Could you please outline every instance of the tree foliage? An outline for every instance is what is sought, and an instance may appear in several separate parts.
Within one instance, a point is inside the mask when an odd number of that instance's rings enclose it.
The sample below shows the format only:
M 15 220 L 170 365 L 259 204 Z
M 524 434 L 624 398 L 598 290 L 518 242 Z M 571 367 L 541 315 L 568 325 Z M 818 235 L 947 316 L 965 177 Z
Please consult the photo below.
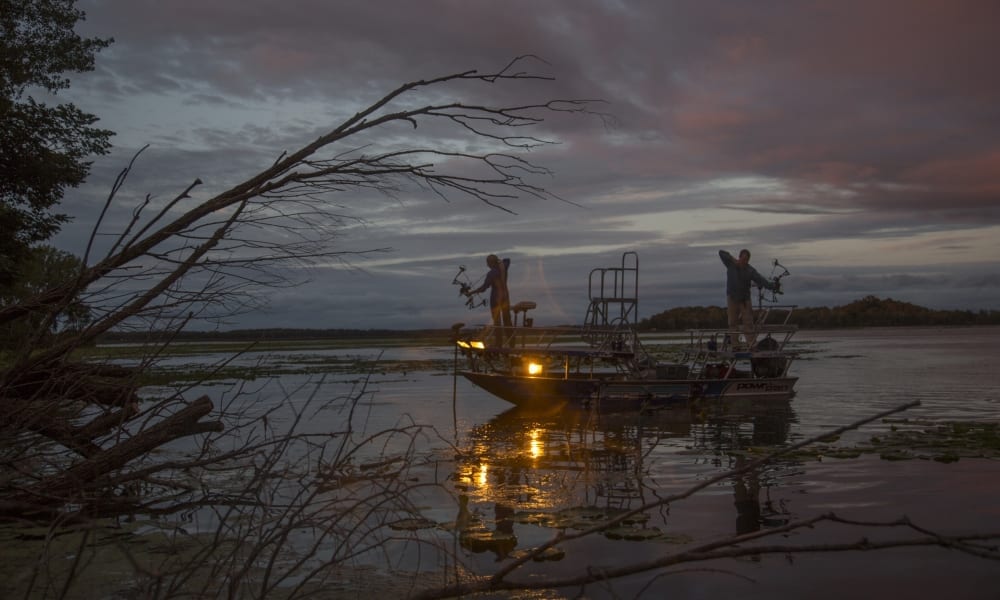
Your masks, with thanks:
M 1000 311 L 935 310 L 890 298 L 882 299 L 875 296 L 868 296 L 845 305 L 832 307 L 795 307 L 790 321 L 803 329 L 830 329 L 848 327 L 918 326 L 967 325 L 1000 325 Z M 706 328 L 724 328 L 727 322 L 726 307 L 708 306 L 676 307 L 655 314 L 641 321 L 639 330 L 672 330 Z
M 50 288 L 71 282 L 81 271 L 83 264 L 79 258 L 72 254 L 47 245 L 39 245 L 31 248 L 18 277 L 10 286 L 0 287 L 0 305 L 8 306 L 18 304 L 39 294 Z M 4 324 L 0 330 L 0 350 L 16 350 L 22 346 L 47 345 L 53 334 L 77 332 L 88 323 L 90 314 L 89 308 L 78 300 L 74 300 L 60 313 L 52 313 L 44 310 L 28 314 L 22 319 Z M 40 336 L 40 339 L 30 340 L 31 335 Z
M 33 96 L 40 92 L 54 95 L 71 85 L 66 73 L 93 71 L 95 53 L 111 44 L 111 39 L 85 39 L 74 33 L 74 26 L 86 16 L 73 6 L 73 0 L 0 0 L 0 149 L 0 232 L 0 286 L 15 278 L 21 260 L 25 259 L 31 245 L 49 239 L 68 218 L 51 210 L 62 201 L 65 190 L 82 184 L 89 172 L 91 164 L 86 158 L 108 152 L 112 132 L 94 127 L 98 117 L 81 110 L 72 103 L 47 104 Z

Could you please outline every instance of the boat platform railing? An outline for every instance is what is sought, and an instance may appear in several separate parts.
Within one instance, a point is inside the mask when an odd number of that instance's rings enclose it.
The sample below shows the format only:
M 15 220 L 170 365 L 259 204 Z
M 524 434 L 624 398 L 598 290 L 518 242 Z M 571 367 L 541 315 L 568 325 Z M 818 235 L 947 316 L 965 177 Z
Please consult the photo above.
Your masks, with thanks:
M 704 376 L 711 371 L 726 379 L 745 364 L 756 375 L 765 374 L 770 377 L 784 376 L 796 354 L 788 349 L 788 343 L 799 329 L 796 325 L 787 323 L 784 318 L 781 324 L 757 324 L 750 330 L 725 328 L 688 330 L 689 342 L 683 354 L 683 361 L 689 364 L 692 376 Z
M 571 326 L 557 327 L 513 326 L 506 327 L 487 324 L 475 330 L 463 331 L 458 338 L 468 342 L 481 342 L 473 346 L 481 350 L 498 353 L 520 353 L 529 352 L 554 354 L 569 351 L 594 355 L 623 356 L 633 354 L 635 349 L 629 337 L 634 336 L 633 330 L 621 331 L 611 328 L 605 330 L 600 343 L 596 345 L 590 341 L 594 334 L 592 329 Z
M 760 304 L 754 312 L 754 326 L 773 325 L 788 325 L 792 314 L 797 305 Z
M 638 256 L 635 251 L 623 253 L 620 266 L 594 269 L 590 272 L 588 283 L 588 294 L 589 302 L 588 311 L 584 322 L 586 327 L 599 330 L 630 325 L 638 321 Z
M 457 333 L 456 342 L 469 359 L 469 368 L 474 371 L 515 371 L 528 359 L 545 362 L 547 371 L 561 370 L 567 377 L 571 373 L 594 373 L 601 369 L 611 369 L 623 373 L 628 372 L 641 357 L 635 353 L 635 345 L 624 334 L 619 338 L 609 332 L 602 338 L 605 343 L 596 346 L 592 344 L 594 331 L 581 327 L 568 327 L 500 326 L 486 325 L 477 330 Z
M 635 357 L 631 364 L 625 364 L 625 370 L 634 369 L 640 364 L 649 361 L 634 326 L 638 323 L 639 267 L 638 254 L 634 251 L 623 252 L 619 266 L 591 269 L 588 280 L 588 307 L 584 322 L 584 340 L 597 351 L 628 352 Z

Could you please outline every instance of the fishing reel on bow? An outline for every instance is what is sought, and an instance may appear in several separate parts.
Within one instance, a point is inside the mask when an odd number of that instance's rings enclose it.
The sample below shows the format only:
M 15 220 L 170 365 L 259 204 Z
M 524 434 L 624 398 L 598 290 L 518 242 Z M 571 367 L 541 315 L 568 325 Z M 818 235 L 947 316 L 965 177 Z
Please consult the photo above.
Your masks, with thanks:
M 764 302 L 773 303 L 777 303 L 779 295 L 783 294 L 781 280 L 785 277 L 791 275 L 788 269 L 776 259 L 772 260 L 772 270 L 769 278 L 773 285 L 773 289 L 767 289 L 762 287 L 758 287 L 758 306 Z
M 453 279 L 452 284 L 459 286 L 459 295 L 467 298 L 465 304 L 471 311 L 486 304 L 486 299 L 482 298 L 477 294 L 471 294 L 472 284 L 465 273 L 466 267 L 461 265 L 458 272 Z

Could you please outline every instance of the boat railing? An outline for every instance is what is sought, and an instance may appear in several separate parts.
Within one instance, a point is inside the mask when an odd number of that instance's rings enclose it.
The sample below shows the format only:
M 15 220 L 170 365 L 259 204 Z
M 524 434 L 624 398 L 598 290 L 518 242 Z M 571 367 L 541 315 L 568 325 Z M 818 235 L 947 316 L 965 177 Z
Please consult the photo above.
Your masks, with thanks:
M 476 329 L 462 332 L 458 339 L 467 343 L 478 342 L 474 347 L 484 351 L 502 354 L 531 352 L 556 354 L 566 352 L 617 355 L 621 356 L 634 353 L 636 337 L 632 329 L 618 329 L 611 327 L 601 330 L 598 336 L 598 329 L 568 326 L 552 327 L 518 326 L 499 326 L 488 324 Z M 599 338 L 598 344 L 594 341 Z
M 630 251 L 622 254 L 620 266 L 591 269 L 588 281 L 588 292 L 589 306 L 584 322 L 588 328 L 598 328 L 638 322 L 638 256 L 636 252 Z
M 743 365 L 748 366 L 752 372 L 764 371 L 771 377 L 785 374 L 796 355 L 787 349 L 787 344 L 799 329 L 795 324 L 756 325 L 752 330 L 722 328 L 689 330 L 689 343 L 683 354 L 683 361 L 689 365 L 692 375 L 728 378 Z
M 788 325 L 792 313 L 798 305 L 761 304 L 754 312 L 754 326 L 773 325 Z
M 752 330 L 721 328 L 685 330 L 689 335 L 689 348 L 695 351 L 740 352 L 785 352 L 785 347 L 798 330 L 797 326 L 793 324 L 781 324 L 777 325 L 757 325 Z M 762 340 L 768 338 L 773 339 L 777 345 L 768 344 L 764 347 L 759 347 Z

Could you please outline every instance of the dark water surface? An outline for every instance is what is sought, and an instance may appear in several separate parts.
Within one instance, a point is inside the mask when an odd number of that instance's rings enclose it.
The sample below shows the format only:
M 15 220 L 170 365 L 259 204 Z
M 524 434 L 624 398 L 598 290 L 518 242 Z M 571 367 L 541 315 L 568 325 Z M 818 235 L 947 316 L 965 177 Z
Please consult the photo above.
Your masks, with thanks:
M 804 354 L 793 370 L 801 378 L 792 402 L 671 410 L 651 415 L 599 414 L 564 409 L 549 415 L 522 414 L 463 380 L 453 381 L 449 373 L 412 373 L 397 381 L 381 381 L 375 396 L 388 417 L 401 410 L 452 435 L 462 452 L 454 467 L 454 493 L 467 495 L 472 514 L 503 543 L 465 548 L 466 559 L 478 572 L 489 573 L 503 565 L 512 549 L 530 548 L 550 539 L 562 527 L 596 517 L 584 509 L 618 510 L 639 507 L 745 463 L 764 451 L 806 439 L 917 399 L 920 406 L 842 436 L 834 445 L 848 447 L 891 434 L 893 429 L 951 421 L 996 423 L 1000 418 L 1000 329 L 894 328 L 799 333 L 796 347 Z M 647 513 L 648 519 L 632 529 L 662 533 L 654 542 L 595 536 L 561 545 L 563 560 L 528 565 L 528 571 L 553 577 L 649 559 L 695 541 L 702 542 L 773 527 L 826 512 L 861 521 L 888 520 L 906 516 L 921 527 L 947 533 L 1000 531 L 1000 460 L 968 457 L 948 463 L 927 459 L 883 460 L 876 451 L 853 458 L 810 457 L 781 460 L 751 475 L 725 479 L 687 499 Z M 940 548 L 908 548 L 874 552 L 822 553 L 721 560 L 678 568 L 651 583 L 649 574 L 586 589 L 585 597 L 766 598 L 884 598 L 896 595 L 913 598 L 1000 598 L 1000 564 Z M 892 531 L 829 524 L 774 539 L 769 543 L 825 544 L 895 536 Z M 454 504 L 427 507 L 427 516 L 440 522 L 454 517 Z M 427 348 L 426 353 L 446 353 L 450 350 Z M 564 590 L 567 598 L 579 590 Z
M 389 364 L 415 364 L 417 368 L 369 372 L 363 398 L 353 416 L 363 430 L 377 431 L 411 422 L 433 425 L 440 437 L 428 436 L 417 453 L 431 460 L 416 476 L 443 484 L 414 499 L 425 519 L 445 525 L 466 517 L 481 536 L 455 548 L 472 573 L 489 574 L 509 563 L 511 554 L 540 545 L 561 531 L 571 531 L 680 492 L 772 451 L 915 400 L 921 405 L 828 441 L 831 448 L 851 448 L 894 435 L 894 430 L 916 430 L 951 421 L 993 423 L 1000 421 L 1000 328 L 902 328 L 800 332 L 794 344 L 803 356 L 791 370 L 800 377 L 795 398 L 789 402 L 699 406 L 648 414 L 603 414 L 562 408 L 549 414 L 523 414 L 453 374 L 451 347 L 331 350 L 326 355 L 377 356 Z M 688 498 L 645 512 L 642 520 L 608 536 L 598 535 L 560 544 L 561 559 L 527 564 L 516 578 L 566 576 L 648 560 L 699 543 L 767 529 L 828 512 L 859 521 L 887 521 L 905 516 L 921 527 L 943 533 L 1000 531 L 1000 459 L 963 457 L 955 462 L 939 462 L 940 453 L 929 449 L 907 460 L 886 460 L 876 450 L 841 459 L 826 451 L 783 459 L 745 476 L 725 478 Z M 940 547 L 861 552 L 781 554 L 691 564 L 588 587 L 523 597 L 824 598 L 1000 598 L 1000 564 Z M 361 375 L 329 375 L 317 389 L 317 376 L 284 376 L 258 385 L 251 398 L 302 397 L 357 392 Z M 900 537 L 904 531 L 825 524 L 768 540 L 768 544 L 833 544 Z M 439 530 L 400 534 L 404 541 L 389 547 L 394 568 L 409 572 L 439 569 L 446 559 L 424 546 L 405 542 L 406 536 L 445 539 Z M 321 412 L 305 424 L 316 432 L 343 425 L 344 409 Z M 289 364 L 305 358 L 293 354 L 266 359 Z M 468 513 L 457 510 L 466 499 Z
M 235 362 L 249 366 L 320 364 L 325 360 L 380 357 L 387 367 L 364 373 L 338 371 L 265 377 L 244 384 L 240 394 L 224 383 L 190 391 L 191 396 L 206 392 L 220 405 L 260 412 L 286 397 L 309 416 L 298 425 L 303 432 L 341 431 L 347 421 L 359 435 L 413 423 L 433 425 L 435 434 L 419 436 L 413 480 L 431 484 L 412 500 L 427 521 L 447 525 L 460 520 L 480 535 L 458 541 L 453 531 L 437 528 L 403 531 L 369 564 L 411 573 L 454 568 L 447 554 L 455 551 L 469 572 L 488 575 L 510 563 L 511 555 L 612 516 L 682 492 L 713 477 L 724 477 L 688 498 L 645 511 L 641 519 L 611 533 L 558 544 L 561 559 L 528 563 L 513 579 L 557 578 L 654 559 L 695 544 L 769 529 L 828 512 L 859 521 L 884 521 L 906 516 L 923 528 L 951 534 L 1000 530 L 1000 459 L 963 457 L 951 463 L 934 460 L 937 450 L 922 451 L 909 460 L 885 460 L 877 450 L 834 459 L 832 448 L 854 448 L 895 434 L 947 422 L 998 423 L 1000 414 L 1000 328 L 905 328 L 799 332 L 795 346 L 803 355 L 791 370 L 800 377 L 795 398 L 789 402 L 699 406 L 646 414 L 608 414 L 562 409 L 546 414 L 524 414 L 454 375 L 451 347 L 362 348 L 245 355 Z M 586 587 L 517 595 L 526 598 L 895 598 L 1000 599 L 1000 563 L 937 547 L 861 552 L 781 554 L 700 562 Z M 915 400 L 921 405 L 823 443 L 827 450 L 788 457 L 741 476 L 724 475 L 764 454 Z M 903 532 L 824 524 L 771 539 L 768 544 L 832 544 L 899 537 Z M 196 518 L 185 525 L 189 533 L 214 531 L 217 523 Z M 371 461 L 405 450 L 390 445 L 371 449 Z M 208 362 L 221 357 L 178 357 L 177 364 Z M 363 391 L 359 404 L 327 401 Z M 279 413 L 269 416 L 272 427 L 293 416 Z

